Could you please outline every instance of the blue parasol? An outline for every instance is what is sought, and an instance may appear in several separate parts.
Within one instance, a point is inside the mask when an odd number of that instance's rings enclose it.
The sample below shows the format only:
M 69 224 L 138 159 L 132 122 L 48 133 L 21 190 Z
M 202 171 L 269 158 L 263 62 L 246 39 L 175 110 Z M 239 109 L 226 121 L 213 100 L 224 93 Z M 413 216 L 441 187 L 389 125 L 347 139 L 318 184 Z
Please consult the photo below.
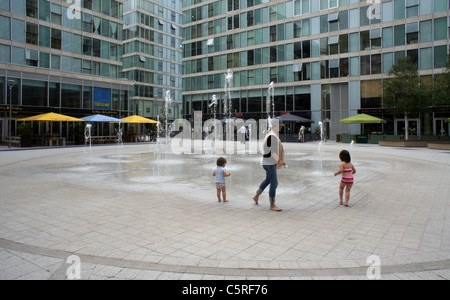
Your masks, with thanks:
M 120 119 L 103 115 L 97 114 L 95 115 L 94 115 L 82 118 L 81 119 L 88 122 L 127 122 L 127 121 Z

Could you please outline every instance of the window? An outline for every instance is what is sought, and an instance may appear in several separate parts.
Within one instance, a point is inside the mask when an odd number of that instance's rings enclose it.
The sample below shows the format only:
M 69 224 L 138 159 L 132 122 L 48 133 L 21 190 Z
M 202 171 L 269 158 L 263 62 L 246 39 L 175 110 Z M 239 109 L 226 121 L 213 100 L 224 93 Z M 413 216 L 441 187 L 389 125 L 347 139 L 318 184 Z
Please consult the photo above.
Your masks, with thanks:
M 339 36 L 333 36 L 328 39 L 329 53 L 331 55 L 338 54 L 339 50 Z
M 12 40 L 21 43 L 25 43 L 26 41 L 26 29 L 25 22 L 20 20 L 12 19 L 11 29 L 12 33 L 11 38 Z
M 60 57 L 61 56 L 52 54 L 51 57 L 51 69 L 56 70 L 60 70 Z
M 361 56 L 360 66 L 361 74 L 362 75 L 370 75 L 370 66 L 371 68 L 370 59 L 370 55 L 365 55 L 367 56 Z
M 432 69 L 432 48 L 430 47 L 428 48 L 424 48 L 420 49 L 420 70 L 427 70 Z
M 419 15 L 419 0 L 406 0 L 406 18 L 415 17 Z
M 335 78 L 339 77 L 339 59 L 331 59 L 329 62 L 329 66 L 330 78 Z
M 420 15 L 422 16 L 427 15 L 433 13 L 433 1 L 422 1 L 424 0 L 420 1 L 419 6 Z
M 363 31 L 361 32 L 360 33 L 360 51 L 370 50 L 370 31 Z
M 36 45 L 38 45 L 38 26 L 37 24 L 27 23 L 26 26 L 26 43 Z
M 349 17 L 350 23 L 350 28 L 358 28 L 360 25 L 359 19 L 360 21 L 359 14 L 359 10 L 357 9 L 353 9 L 351 10 L 350 11 Z
M 22 104 L 28 106 L 36 106 L 47 107 L 47 82 L 41 81 L 22 79 Z
M 433 37 L 432 32 L 432 20 L 426 20 L 428 21 L 424 21 L 420 22 L 420 42 L 423 43 L 427 42 L 431 42 Z
M 299 21 L 295 21 L 293 24 L 294 28 L 294 38 L 297 38 L 302 36 L 302 27 L 301 22 L 302 22 L 300 19 Z
M 61 22 L 62 10 L 60 5 L 57 5 L 53 3 L 51 3 L 51 23 L 59 25 L 61 25 Z
M 406 24 L 406 34 L 407 44 L 417 44 L 419 40 L 419 23 L 417 22 L 412 22 L 414 23 L 410 23 Z
M 381 74 L 381 54 L 371 55 L 371 74 Z
M 93 18 L 91 14 L 83 13 L 83 31 L 85 31 L 89 33 L 94 32 L 93 27 Z
M 382 42 L 383 48 L 393 47 L 393 27 L 387 27 L 382 29 Z
M 26 16 L 34 18 L 38 18 L 38 1 L 36 0 L 26 0 Z
M 50 28 L 46 26 L 40 25 L 39 26 L 39 45 L 45 47 L 50 47 Z
M 397 46 L 405 45 L 405 26 L 406 25 L 402 24 L 394 27 L 394 45 Z
M 53 28 L 51 30 L 51 48 L 59 50 L 61 50 L 61 30 L 60 30 Z
M 346 53 L 348 53 L 349 48 L 348 47 L 349 40 L 348 35 L 349 34 L 344 34 L 339 36 L 339 51 L 341 54 Z
M 50 20 L 50 4 L 48 1 L 44 0 L 40 0 L 39 3 L 39 18 L 40 20 L 49 22 Z
M 393 53 L 383 53 L 383 58 L 382 56 L 383 64 L 383 73 L 386 74 L 389 72 L 393 64 Z
M 447 60 L 447 45 L 443 45 L 445 46 L 436 46 L 434 49 L 434 67 L 437 68 L 442 68 L 444 67 Z
M 101 57 L 101 41 L 97 39 L 93 39 L 92 48 L 92 55 L 95 57 Z
M 394 2 L 394 19 L 397 20 L 404 19 L 405 17 L 405 0 L 393 0 Z
M 39 52 L 36 50 L 34 50 L 26 49 L 25 52 L 26 65 L 31 66 L 37 67 L 38 66 L 39 58 Z
M 93 0 L 83 0 L 83 7 L 87 9 L 92 10 L 92 4 Z M 97 0 L 96 2 L 98 2 Z
M 47 70 L 50 66 L 50 57 L 49 53 L 40 52 L 39 55 L 39 67 L 43 68 L 47 68 Z
M 92 38 L 87 37 L 83 37 L 83 54 L 91 56 L 92 54 Z
M 341 58 L 340 61 L 339 70 L 340 68 L 340 77 L 345 77 L 349 76 L 349 59 L 347 58 Z
M 447 17 L 442 17 L 444 18 L 438 18 L 434 20 L 434 39 L 435 41 L 440 40 L 447 39 L 447 30 L 448 32 L 447 25 Z

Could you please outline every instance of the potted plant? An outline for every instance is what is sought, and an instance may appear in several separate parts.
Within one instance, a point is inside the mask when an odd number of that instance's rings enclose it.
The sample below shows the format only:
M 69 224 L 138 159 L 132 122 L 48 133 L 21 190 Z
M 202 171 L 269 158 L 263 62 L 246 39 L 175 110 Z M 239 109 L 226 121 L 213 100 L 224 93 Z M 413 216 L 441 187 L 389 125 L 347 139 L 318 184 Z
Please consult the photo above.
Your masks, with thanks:
M 31 137 L 33 133 L 33 128 L 31 124 L 29 123 L 23 123 L 18 125 L 18 131 L 20 135 L 21 139 L 21 147 L 31 147 Z

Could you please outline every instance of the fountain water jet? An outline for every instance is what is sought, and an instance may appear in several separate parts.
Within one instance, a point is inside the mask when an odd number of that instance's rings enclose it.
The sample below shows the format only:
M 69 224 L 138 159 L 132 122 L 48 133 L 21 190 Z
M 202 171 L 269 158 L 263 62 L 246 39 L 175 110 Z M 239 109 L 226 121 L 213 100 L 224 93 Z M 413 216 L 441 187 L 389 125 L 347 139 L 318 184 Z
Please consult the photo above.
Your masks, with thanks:
M 231 119 L 232 109 L 231 90 L 232 85 L 233 81 L 233 72 L 232 70 L 228 70 L 227 74 L 225 74 L 225 82 L 224 89 L 225 93 L 224 104 L 224 114 L 228 114 L 228 119 Z

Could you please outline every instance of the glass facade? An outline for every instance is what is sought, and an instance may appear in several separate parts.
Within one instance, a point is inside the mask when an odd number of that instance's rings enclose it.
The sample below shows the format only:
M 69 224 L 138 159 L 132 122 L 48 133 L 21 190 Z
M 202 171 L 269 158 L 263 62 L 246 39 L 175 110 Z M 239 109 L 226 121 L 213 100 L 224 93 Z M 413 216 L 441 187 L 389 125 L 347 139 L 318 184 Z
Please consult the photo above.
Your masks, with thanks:
M 156 119 L 158 115 L 164 116 L 164 104 L 163 100 L 166 96 L 166 91 L 170 92 L 172 104 L 169 110 L 169 120 L 182 118 L 182 49 L 182 24 L 181 1 L 169 0 L 127 0 L 124 4 L 124 37 L 123 76 L 131 81 L 136 82 L 132 96 L 134 103 L 134 110 L 140 115 L 151 118 Z
M 129 93 L 133 88 L 133 83 L 122 78 L 123 30 L 123 0 L 79 1 L 82 7 L 73 6 L 71 1 L 51 0 L 0 0 L 0 78 L 1 90 L 0 115 L 3 131 L 7 130 L 6 123 L 10 100 L 14 104 L 15 119 L 52 111 L 71 115 L 78 118 L 97 113 L 101 113 L 121 117 L 128 116 L 133 107 L 129 99 Z M 110 95 L 119 95 L 106 105 L 101 111 L 96 106 L 92 91 L 99 88 L 106 88 Z M 60 133 L 65 135 L 70 143 L 73 139 L 73 124 L 60 128 Z M 18 90 L 9 96 L 7 82 L 12 79 L 16 81 L 14 88 Z M 15 121 L 11 132 L 17 134 Z M 2 131 L 2 137 L 7 135 Z
M 364 111 L 384 117 L 388 114 L 381 105 L 382 83 L 393 64 L 401 57 L 408 56 L 417 65 L 421 77 L 432 77 L 441 72 L 447 57 L 449 41 L 449 0 L 403 0 L 377 1 L 355 0 L 295 0 L 291 1 L 245 0 L 221 0 L 215 1 L 183 0 L 183 22 L 184 26 L 183 47 L 183 98 L 186 118 L 192 119 L 195 111 L 202 111 L 204 119 L 212 115 L 209 105 L 214 94 L 219 100 L 224 98 L 224 75 L 230 68 L 234 73 L 232 93 L 234 115 L 245 118 L 266 118 L 265 104 L 269 82 L 275 82 L 276 115 L 288 112 L 311 119 L 315 122 L 312 127 L 318 126 L 318 121 L 325 121 L 329 137 L 334 139 L 336 133 L 359 132 L 359 128 L 338 124 L 339 119 Z M 432 135 L 432 125 L 422 123 L 419 132 Z M 396 133 L 396 126 L 387 125 L 383 130 L 390 134 Z M 403 116 L 390 114 L 391 123 Z M 217 114 L 223 113 L 222 106 L 217 105 Z M 330 106 L 326 108 L 325 99 L 330 99 Z M 381 127 L 367 130 L 381 131 Z

